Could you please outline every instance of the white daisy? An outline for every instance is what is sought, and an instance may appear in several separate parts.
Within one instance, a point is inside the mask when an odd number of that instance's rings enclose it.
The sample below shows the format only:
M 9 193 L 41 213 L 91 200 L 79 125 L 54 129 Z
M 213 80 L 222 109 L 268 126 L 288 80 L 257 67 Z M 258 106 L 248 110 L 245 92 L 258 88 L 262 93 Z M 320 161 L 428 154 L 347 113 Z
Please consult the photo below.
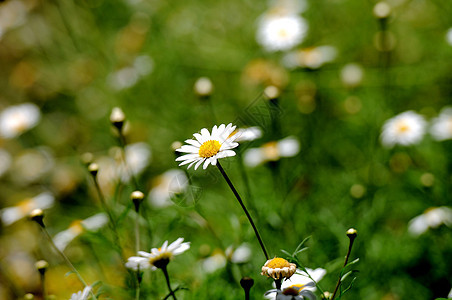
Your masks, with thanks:
M 306 21 L 301 17 L 297 15 L 264 15 L 259 22 L 257 34 L 256 38 L 259 44 L 261 44 L 266 50 L 271 52 L 288 50 L 299 44 L 304 38 L 307 32 L 308 26 Z
M 443 224 L 448 225 L 446 226 L 452 227 L 452 209 L 448 207 L 442 206 L 444 207 L 435 207 L 427 209 L 424 213 L 412 219 L 409 223 L 408 227 L 408 231 L 414 235 L 420 235 L 427 231 L 430 228 L 436 228 Z
M 72 294 L 70 299 L 68 300 L 87 300 L 91 291 L 91 286 L 88 286 L 84 288 L 83 291 L 79 291 L 76 293 L 74 293 Z
M 383 127 L 382 132 L 380 137 L 383 145 L 387 147 L 392 147 L 397 144 L 401 145 L 406 146 L 419 143 L 422 139 L 424 135 L 426 127 L 426 122 L 422 116 L 418 114 L 413 111 L 407 111 L 396 116 L 386 121 Z
M 53 240 L 55 244 L 60 251 L 64 251 L 68 244 L 78 236 L 86 230 L 95 231 L 99 229 L 104 226 L 108 221 L 108 216 L 104 213 L 99 213 L 83 220 L 76 220 L 72 222 L 69 228 L 56 234 Z
M 276 280 L 279 279 L 287 279 L 291 277 L 296 271 L 296 266 L 294 263 L 290 263 L 285 259 L 277 257 L 274 258 L 267 261 L 262 268 L 261 276 L 262 275 L 272 278 Z
M 348 87 L 355 87 L 361 84 L 362 81 L 364 76 L 364 71 L 361 65 L 360 65 L 356 63 L 348 63 L 350 64 L 346 64 L 341 70 L 340 73 L 340 77 L 343 84 Z
M 39 108 L 35 104 L 29 103 L 25 103 L 18 105 L 9 107 L 3 110 L 0 114 L 0 136 L 3 136 L 5 138 L 13 138 L 32 128 L 36 126 L 39 121 L 41 116 Z
M 152 270 L 156 270 L 157 268 L 161 268 L 167 265 L 171 259 L 175 256 L 181 254 L 186 251 L 190 248 L 190 242 L 183 243 L 184 238 L 179 238 L 168 246 L 168 241 L 165 241 L 161 248 L 152 248 L 150 253 L 142 251 L 138 251 L 139 257 L 132 257 L 128 259 L 135 263 L 143 265 L 141 266 L 146 266 L 142 258 L 146 258 Z
M 291 69 L 299 67 L 306 68 L 314 69 L 318 69 L 326 63 L 330 62 L 334 60 L 337 54 L 336 48 L 329 46 L 321 46 L 317 47 L 314 47 L 302 49 L 287 53 L 283 58 L 282 62 L 286 67 Z
M 450 139 L 452 139 L 452 107 L 447 107 L 442 109 L 438 117 L 432 120 L 432 124 L 430 129 L 430 133 L 434 139 L 440 141 Z
M 298 140 L 294 137 L 287 137 L 287 138 L 277 141 L 268 142 L 259 148 L 251 148 L 246 150 L 244 154 L 244 163 L 250 167 L 254 167 L 262 163 L 270 161 L 276 161 L 283 157 L 292 157 L 298 154 L 300 150 L 300 144 Z
M 183 161 L 178 165 L 180 166 L 188 164 L 188 168 L 195 164 L 195 170 L 203 163 L 203 169 L 206 169 L 209 164 L 216 165 L 218 159 L 237 155 L 232 149 L 240 145 L 234 141 L 237 137 L 237 134 L 232 134 L 237 127 L 230 124 L 226 125 L 222 124 L 218 127 L 215 125 L 212 129 L 212 134 L 205 128 L 202 129 L 200 133 L 196 133 L 193 135 L 196 139 L 189 139 L 184 141 L 190 145 L 184 145 L 175 151 L 189 153 L 177 158 L 176 161 Z
M 155 183 L 148 196 L 149 200 L 154 206 L 159 207 L 163 207 L 167 206 L 171 204 L 171 198 L 175 195 L 185 192 L 188 186 L 188 179 L 184 171 L 177 169 L 171 169 L 158 176 L 154 181 Z
M 30 199 L 27 199 L 18 203 L 16 206 L 8 207 L 0 210 L 0 219 L 4 225 L 10 225 L 15 222 L 23 218 L 28 215 L 32 211 L 38 208 L 42 209 L 46 209 L 52 207 L 54 203 L 54 196 L 48 192 L 44 192 Z
M 133 256 L 134 257 L 129 257 L 127 262 L 125 263 L 125 267 L 132 270 L 137 271 L 141 271 L 147 269 L 151 267 L 147 258 L 143 257 L 139 257 Z
M 316 299 L 313 293 L 316 290 L 315 283 L 309 278 L 308 273 L 317 283 L 323 278 L 326 273 L 326 269 L 318 268 L 314 270 L 307 268 L 306 267 L 307 273 L 299 269 L 297 269 L 296 273 L 289 279 L 287 279 L 282 282 L 280 295 L 276 298 L 277 290 L 275 289 L 267 291 L 264 296 L 268 299 L 303 299 L 305 298 L 312 299 Z M 273 283 L 274 287 L 276 285 Z

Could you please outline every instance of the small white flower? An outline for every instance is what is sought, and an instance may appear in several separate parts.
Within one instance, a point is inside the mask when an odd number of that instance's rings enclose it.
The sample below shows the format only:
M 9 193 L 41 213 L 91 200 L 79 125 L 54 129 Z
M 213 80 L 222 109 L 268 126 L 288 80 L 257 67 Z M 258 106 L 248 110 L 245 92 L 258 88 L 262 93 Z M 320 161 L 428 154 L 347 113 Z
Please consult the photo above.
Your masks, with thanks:
M 150 253 L 142 251 L 138 251 L 138 257 L 130 257 L 129 260 L 131 260 L 135 263 L 140 263 L 144 266 L 147 265 L 142 262 L 142 258 L 146 258 L 152 270 L 155 270 L 164 266 L 177 255 L 181 254 L 186 251 L 190 248 L 190 242 L 183 242 L 184 238 L 179 238 L 168 246 L 168 241 L 165 241 L 161 248 L 152 248 Z
M 150 268 L 149 260 L 147 258 L 143 257 L 139 257 L 133 256 L 134 257 L 129 257 L 127 262 L 125 264 L 126 268 L 136 271 L 141 271 Z
M 104 213 L 99 213 L 88 218 L 84 220 L 76 220 L 72 222 L 69 228 L 56 234 L 53 240 L 55 244 L 60 251 L 64 251 L 68 244 L 78 236 L 86 230 L 95 231 L 99 229 L 105 225 L 108 221 L 107 215 Z
M 9 107 L 3 110 L 0 114 L 0 135 L 7 139 L 12 138 L 18 136 L 24 132 L 36 126 L 39 121 L 41 116 L 39 108 L 35 104 L 29 103 L 25 103 L 18 105 Z
M 254 127 L 241 128 L 237 129 L 235 134 L 237 135 L 235 141 L 241 143 L 239 142 L 252 141 L 261 138 L 263 133 L 262 132 L 261 128 L 257 126 L 252 126 Z
M 236 248 L 234 248 L 231 246 L 226 249 L 225 253 L 228 259 L 233 263 L 238 264 L 242 264 L 247 262 L 251 259 L 252 255 L 252 251 L 250 247 L 245 243 L 240 245 Z
M 288 50 L 302 42 L 307 32 L 308 26 L 306 21 L 302 17 L 295 15 L 264 15 L 259 22 L 257 34 L 256 38 L 259 44 L 261 44 L 266 50 L 271 52 Z
M 300 150 L 300 144 L 298 140 L 294 137 L 288 137 L 279 141 L 268 142 L 259 148 L 251 148 L 245 151 L 244 156 L 244 163 L 250 167 L 254 167 L 262 163 L 270 161 L 276 161 L 283 157 L 292 157 L 298 154 Z
M 299 67 L 306 68 L 314 69 L 318 69 L 326 63 L 330 62 L 334 60 L 337 54 L 336 48 L 329 46 L 318 46 L 320 47 L 315 47 L 297 50 L 287 53 L 283 58 L 283 63 L 286 67 L 291 69 Z
M 345 86 L 350 87 L 355 87 L 361 84 L 362 81 L 364 76 L 364 71 L 361 65 L 354 63 L 349 63 L 344 66 L 341 70 L 340 75 L 341 80 Z
M 203 270 L 207 273 L 212 273 L 221 268 L 225 267 L 227 262 L 226 258 L 223 252 L 217 252 L 212 255 L 206 258 L 201 262 Z
M 419 143 L 422 139 L 424 135 L 426 127 L 426 122 L 422 116 L 412 111 L 407 111 L 396 116 L 386 121 L 383 126 L 382 132 L 380 137 L 383 145 L 387 147 L 392 147 L 397 144 L 401 145 L 406 146 Z
M 70 299 L 68 300 L 87 300 L 91 291 L 91 286 L 88 286 L 84 288 L 83 291 L 79 291 L 76 293 L 74 293 L 72 294 Z
M 178 165 L 180 166 L 188 164 L 188 168 L 195 164 L 195 170 L 203 163 L 203 169 L 207 168 L 209 164 L 216 165 L 218 159 L 237 155 L 232 149 L 235 148 L 240 144 L 234 142 L 238 135 L 232 134 L 236 127 L 231 124 L 226 125 L 222 124 L 218 127 L 215 125 L 212 129 L 212 134 L 205 128 L 202 129 L 200 133 L 196 133 L 193 135 L 196 139 L 189 139 L 185 141 L 188 145 L 184 145 L 175 151 L 189 153 L 177 158 L 176 161 L 183 161 Z
M 318 268 L 314 270 L 306 268 L 307 273 L 297 268 L 297 272 L 288 279 L 286 279 L 282 282 L 280 295 L 277 296 L 277 292 L 276 289 L 270 290 L 266 292 L 264 296 L 268 299 L 302 299 L 306 298 L 311 299 L 316 299 L 313 293 L 316 290 L 315 283 L 309 278 L 308 273 L 317 283 L 323 278 L 326 273 L 326 269 Z M 273 283 L 274 288 L 276 283 Z
M 452 139 L 452 107 L 447 107 L 442 109 L 438 117 L 433 119 L 430 131 L 431 134 L 434 139 L 440 141 L 450 139 Z
M 47 209 L 53 206 L 54 202 L 54 196 L 48 192 L 44 192 L 30 199 L 25 199 L 27 200 L 22 201 L 15 206 L 5 208 L 0 210 L 0 219 L 5 226 L 10 225 L 15 222 L 23 218 L 29 214 L 33 210 L 38 208 L 43 209 Z
M 443 224 L 448 225 L 446 226 L 452 227 L 452 210 L 448 207 L 442 206 L 444 207 L 436 207 L 427 209 L 424 213 L 412 219 L 409 223 L 408 227 L 408 231 L 414 235 L 420 235 L 427 231 L 430 228 L 436 228 Z
M 156 178 L 156 183 L 149 193 L 149 200 L 154 206 L 159 207 L 163 207 L 167 206 L 171 204 L 170 200 L 172 196 L 185 192 L 188 186 L 188 179 L 184 171 L 177 169 L 171 169 Z

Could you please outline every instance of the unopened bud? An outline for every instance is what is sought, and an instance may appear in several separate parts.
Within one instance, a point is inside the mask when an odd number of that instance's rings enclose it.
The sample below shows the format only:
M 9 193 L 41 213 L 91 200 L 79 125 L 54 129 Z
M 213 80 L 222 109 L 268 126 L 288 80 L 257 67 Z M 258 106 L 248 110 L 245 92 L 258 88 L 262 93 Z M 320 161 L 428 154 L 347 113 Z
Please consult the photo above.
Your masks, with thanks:
M 357 230 L 353 228 L 351 228 L 347 230 L 346 234 L 351 240 L 356 238 L 357 234 Z
M 99 169 L 99 166 L 95 163 L 90 163 L 88 167 L 88 171 L 90 172 L 93 177 L 96 177 Z
M 24 300 L 33 300 L 35 298 L 33 294 L 29 293 L 28 293 L 24 295 Z
M 29 217 L 32 221 L 34 221 L 40 225 L 40 226 L 44 228 L 45 226 L 43 222 L 44 213 L 43 210 L 38 208 L 39 209 L 35 209 L 30 212 Z
M 124 123 L 125 119 L 125 115 L 121 108 L 117 107 L 114 107 L 110 115 L 110 121 L 121 133 Z
M 245 291 L 249 291 L 254 284 L 254 280 L 252 278 L 248 277 L 244 277 L 240 280 L 240 284 Z
M 270 100 L 274 100 L 278 98 L 280 95 L 280 89 L 275 86 L 269 86 L 265 88 L 264 93 L 266 97 Z
M 44 274 L 48 268 L 49 266 L 48 262 L 44 260 L 40 260 L 35 263 L 36 270 L 37 269 L 41 275 L 45 275 Z
M 203 98 L 207 98 L 208 97 L 212 94 L 213 90 L 213 84 L 209 78 L 205 77 L 200 77 L 195 83 L 194 88 L 194 92 L 199 96 Z
M 144 194 L 140 191 L 135 191 L 131 193 L 131 198 L 135 206 L 136 213 L 137 212 L 139 211 L 139 207 L 144 198 Z
M 332 294 L 330 292 L 327 291 L 323 292 L 323 293 L 321 298 L 327 300 L 329 300 L 331 298 Z
M 390 16 L 391 12 L 391 8 L 389 4 L 385 2 L 381 1 L 376 4 L 373 9 L 373 13 L 376 18 L 382 19 L 386 19 Z

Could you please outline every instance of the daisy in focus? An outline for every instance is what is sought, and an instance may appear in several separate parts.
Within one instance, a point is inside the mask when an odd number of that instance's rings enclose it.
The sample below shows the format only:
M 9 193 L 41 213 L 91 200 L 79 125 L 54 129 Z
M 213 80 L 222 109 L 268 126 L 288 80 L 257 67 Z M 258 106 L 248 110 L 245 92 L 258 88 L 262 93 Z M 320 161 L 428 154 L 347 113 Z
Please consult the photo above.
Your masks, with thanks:
M 180 152 L 189 153 L 176 158 L 176 161 L 181 161 L 180 166 L 188 164 L 189 169 L 193 164 L 195 171 L 203 163 L 203 169 L 207 168 L 209 164 L 216 165 L 218 159 L 237 155 L 232 149 L 235 148 L 240 144 L 234 141 L 238 138 L 238 134 L 231 134 L 235 131 L 236 127 L 231 124 L 226 125 L 222 124 L 219 126 L 214 126 L 211 133 L 205 128 L 201 129 L 201 132 L 193 134 L 195 139 L 189 139 L 185 141 L 188 145 L 184 145 L 175 151 Z
M 270 52 L 289 50 L 295 46 L 301 43 L 306 35 L 308 27 L 307 22 L 301 17 L 297 15 L 288 14 L 286 15 L 265 15 L 260 19 L 256 38 L 258 43 L 266 50 Z
M 276 161 L 283 157 L 292 157 L 298 154 L 300 150 L 300 144 L 298 140 L 294 137 L 288 137 L 279 141 L 275 141 L 269 142 L 265 144 L 258 148 L 252 148 L 248 149 L 244 154 L 244 164 L 250 167 L 254 167 L 260 164 L 271 161 Z
M 18 105 L 11 106 L 3 110 L 0 114 L 0 136 L 8 139 L 16 137 L 20 135 L 24 132 L 36 126 L 39 121 L 41 117 L 40 111 L 38 107 L 34 104 L 30 103 L 26 103 Z
M 380 138 L 383 145 L 389 148 L 393 147 L 397 144 L 404 146 L 412 145 L 419 143 L 422 139 L 425 133 L 427 123 L 422 116 L 418 114 L 413 111 L 406 111 L 386 121 L 383 126 L 382 132 Z
M 177 255 L 181 254 L 186 251 L 190 248 L 190 242 L 182 242 L 185 240 L 182 238 L 178 238 L 178 239 L 169 245 L 166 240 L 160 248 L 152 248 L 150 253 L 142 251 L 138 251 L 139 256 L 135 256 L 128 258 L 128 262 L 126 263 L 126 267 L 136 270 L 138 267 L 143 268 L 150 268 L 155 271 L 158 268 L 165 268 L 168 263 Z
M 408 227 L 408 231 L 412 234 L 417 236 L 422 234 L 430 228 L 436 228 L 443 224 L 447 225 L 448 227 L 452 227 L 452 210 L 448 207 L 442 206 L 444 207 L 433 207 L 428 209 L 422 214 L 412 219 L 409 223 Z
M 430 129 L 430 133 L 435 140 L 440 141 L 446 140 L 448 139 L 452 139 L 452 107 L 447 107 L 443 109 L 442 109 L 438 117 L 437 117 L 432 120 L 432 124 Z
M 297 269 L 296 273 L 289 279 L 284 280 L 281 286 L 281 291 L 278 292 L 276 289 L 269 290 L 263 295 L 268 299 L 273 299 L 271 300 L 280 299 L 308 299 L 316 299 L 316 298 L 313 292 L 316 290 L 315 283 L 320 281 L 326 273 L 326 269 L 318 268 L 314 270 L 306 268 L 307 273 L 299 269 Z M 309 278 L 308 273 L 314 280 L 314 281 Z M 275 297 L 278 295 L 278 298 Z
M 290 263 L 285 259 L 277 257 L 274 258 L 267 261 L 262 268 L 262 270 L 261 275 L 273 278 L 274 280 L 286 279 L 290 278 L 296 271 L 296 266 L 294 263 Z

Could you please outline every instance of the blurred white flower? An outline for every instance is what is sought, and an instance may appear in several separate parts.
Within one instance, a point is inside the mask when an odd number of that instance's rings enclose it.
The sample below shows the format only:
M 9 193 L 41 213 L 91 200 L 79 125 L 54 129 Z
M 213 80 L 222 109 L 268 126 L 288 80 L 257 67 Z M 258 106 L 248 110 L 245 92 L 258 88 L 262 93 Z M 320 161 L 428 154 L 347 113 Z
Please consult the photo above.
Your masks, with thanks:
M 224 251 L 216 249 L 218 250 L 213 251 L 213 254 L 201 261 L 203 270 L 207 273 L 211 273 L 219 269 L 224 267 L 228 261 L 229 261 L 235 264 L 242 264 L 247 262 L 251 259 L 252 253 L 251 249 L 248 244 L 245 243 L 238 246 L 239 247 L 230 246 Z
M 10 153 L 2 149 L 0 149 L 0 177 L 4 175 L 8 170 L 12 164 L 12 159 Z
M 219 269 L 220 269 L 226 266 L 227 261 L 225 256 L 223 252 L 222 251 L 219 251 L 215 252 L 210 256 L 202 260 L 201 264 L 204 271 L 204 272 L 208 273 L 212 273 Z
M 306 21 L 300 16 L 291 14 L 283 15 L 276 15 L 266 14 L 260 18 L 258 26 L 257 37 L 256 35 L 257 42 L 270 52 L 288 50 L 301 43 L 307 33 L 308 25 Z
M 143 142 L 139 142 L 125 146 L 125 150 L 127 169 L 122 163 L 122 167 L 119 167 L 119 172 L 121 177 L 123 181 L 128 181 L 130 178 L 130 171 L 134 175 L 138 175 L 149 165 L 151 156 L 151 150 L 149 145 Z
M 183 242 L 185 238 L 179 238 L 168 246 L 168 241 L 165 241 L 160 248 L 152 248 L 150 253 L 142 251 L 138 251 L 138 257 L 131 257 L 128 259 L 137 264 L 141 264 L 143 266 L 147 266 L 143 262 L 142 257 L 147 259 L 152 270 L 166 266 L 175 256 L 181 254 L 186 251 L 190 248 L 190 242 Z
M 317 69 L 324 65 L 324 64 L 332 61 L 336 58 L 337 52 L 336 48 L 331 46 L 320 46 L 318 47 L 314 47 L 296 50 L 288 53 L 284 56 L 282 62 L 286 67 L 291 69 L 295 68 L 300 67 L 304 68 Z
M 305 299 L 303 297 L 310 299 L 316 299 L 313 293 L 316 290 L 315 283 L 309 278 L 308 273 L 315 281 L 315 282 L 319 282 L 326 274 L 326 269 L 318 268 L 314 270 L 306 268 L 307 273 L 299 269 L 297 269 L 296 273 L 289 278 L 283 281 L 281 287 L 281 294 L 276 298 L 277 290 L 275 289 L 267 291 L 264 296 L 268 299 Z M 276 287 L 274 282 L 272 286 Z
M 277 12 L 286 14 L 293 13 L 301 13 L 305 11 L 308 5 L 306 0 L 270 0 L 269 3 L 270 7 L 269 11 L 277 11 Z
M 134 62 L 130 65 L 122 68 L 112 73 L 108 76 L 107 81 L 112 89 L 117 90 L 117 91 L 129 88 L 133 86 L 143 77 L 151 73 L 153 69 L 154 65 L 152 58 L 148 56 L 143 55 L 135 58 Z
M 33 210 L 38 208 L 43 209 L 47 209 L 53 206 L 54 202 L 54 196 L 48 192 L 44 192 L 30 199 L 27 199 L 18 203 L 17 205 L 10 207 L 4 208 L 0 210 L 0 218 L 4 225 L 10 225 L 15 222 L 25 217 Z
M 15 182 L 19 184 L 23 185 L 38 181 L 40 179 L 49 172 L 51 171 L 55 164 L 54 158 L 52 154 L 50 149 L 46 147 L 39 147 L 35 149 L 27 149 L 24 151 L 17 154 L 14 160 L 13 165 L 10 171 Z
M 139 271 L 144 270 L 150 268 L 149 260 L 147 258 L 143 257 L 139 257 L 133 256 L 134 257 L 129 257 L 127 262 L 125 263 L 125 267 L 132 270 L 137 271 Z
M 104 213 L 100 213 L 83 220 L 76 220 L 72 222 L 69 228 L 56 234 L 53 240 L 58 249 L 62 251 L 66 248 L 69 243 L 86 230 L 92 231 L 96 231 L 105 225 L 108 221 L 107 215 Z
M 170 201 L 172 196 L 185 192 L 188 186 L 188 179 L 184 171 L 177 169 L 171 169 L 158 176 L 155 181 L 156 183 L 151 190 L 148 197 L 150 202 L 157 207 L 164 207 L 169 205 L 173 202 Z
M 39 108 L 35 104 L 31 103 L 25 103 L 19 105 L 11 106 L 3 110 L 0 114 L 0 136 L 8 139 L 13 138 L 18 136 L 24 132 L 36 126 L 39 121 L 41 116 Z
M 238 128 L 234 133 L 233 131 L 232 135 L 237 135 L 235 141 L 240 143 L 241 142 L 252 141 L 261 138 L 263 133 L 261 128 L 257 126 L 252 126 L 254 127 Z
M 197 79 L 194 85 L 194 90 L 197 95 L 202 96 L 208 96 L 212 94 L 214 87 L 212 82 L 209 78 L 205 77 L 201 77 Z
M 300 150 L 300 144 L 298 140 L 294 137 L 288 137 L 279 141 L 268 142 L 259 148 L 251 148 L 246 150 L 244 154 L 244 163 L 250 167 L 254 167 L 262 163 L 270 161 L 276 161 L 283 157 L 292 157 L 298 154 Z
M 420 235 L 425 232 L 430 228 L 436 228 L 443 224 L 447 225 L 448 227 L 452 227 L 452 209 L 448 207 L 442 206 L 444 207 L 433 207 L 428 209 L 422 214 L 414 218 L 409 222 L 408 227 L 408 231 L 414 235 Z
M 448 29 L 448 30 L 446 34 L 446 40 L 448 44 L 452 46 L 452 28 Z
M 386 121 L 383 126 L 382 131 L 380 138 L 383 145 L 390 148 L 397 144 L 401 145 L 406 146 L 419 143 L 422 139 L 424 135 L 426 128 L 427 123 L 422 116 L 418 114 L 413 111 L 407 111 L 396 116 Z
M 350 87 L 354 87 L 358 86 L 362 82 L 364 75 L 364 71 L 361 65 L 354 63 L 349 63 L 344 66 L 341 70 L 340 75 L 341 80 L 345 86 Z
M 27 15 L 27 8 L 23 2 L 18 0 L 12 0 L 10 1 L 6 1 L 5 3 L 1 3 L 0 8 L 0 41 L 4 34 L 8 31 L 25 23 Z
M 82 290 L 84 291 L 79 291 L 76 293 L 74 293 L 72 294 L 70 299 L 68 300 L 87 300 L 91 291 L 91 286 L 87 286 Z
M 452 298 L 452 289 L 451 289 L 448 295 L 448 298 Z
M 432 123 L 430 130 L 430 133 L 434 139 L 440 141 L 450 139 L 452 139 L 452 107 L 447 107 L 442 109 L 438 117 L 435 118 L 431 121 Z
M 232 246 L 228 247 L 225 252 L 227 258 L 233 263 L 238 264 L 242 264 L 247 262 L 251 259 L 252 253 L 252 251 L 248 244 L 244 243 L 235 248 Z
M 188 164 L 188 168 L 195 164 L 195 170 L 203 163 L 203 169 L 207 168 L 209 164 L 216 165 L 218 159 L 234 156 L 237 154 L 232 149 L 237 147 L 239 145 L 234 140 L 238 137 L 232 134 L 236 128 L 231 122 L 227 125 L 223 124 L 219 126 L 214 126 L 211 133 L 205 128 L 201 129 L 200 133 L 192 134 L 196 139 L 189 139 L 184 142 L 190 145 L 184 145 L 175 151 L 186 153 L 189 153 L 176 158 L 176 161 L 183 161 L 178 165 L 180 166 Z

